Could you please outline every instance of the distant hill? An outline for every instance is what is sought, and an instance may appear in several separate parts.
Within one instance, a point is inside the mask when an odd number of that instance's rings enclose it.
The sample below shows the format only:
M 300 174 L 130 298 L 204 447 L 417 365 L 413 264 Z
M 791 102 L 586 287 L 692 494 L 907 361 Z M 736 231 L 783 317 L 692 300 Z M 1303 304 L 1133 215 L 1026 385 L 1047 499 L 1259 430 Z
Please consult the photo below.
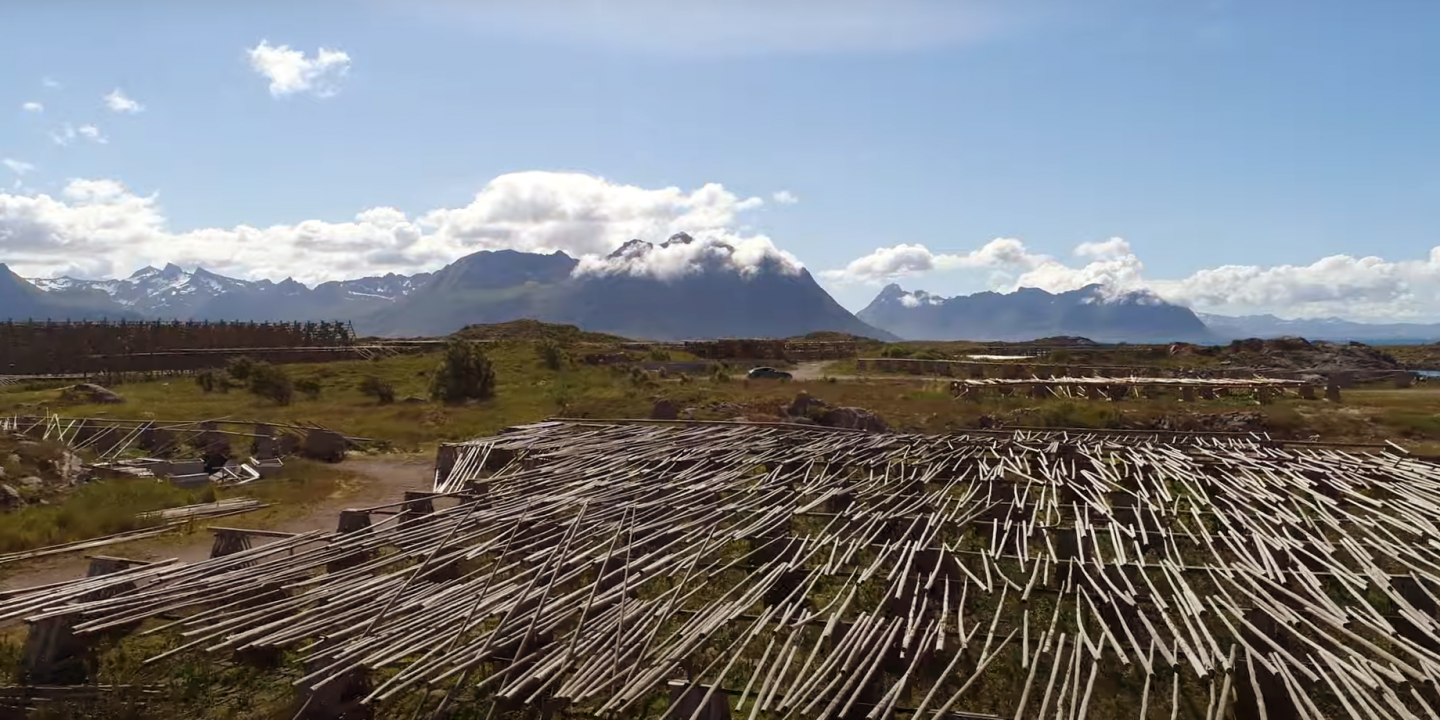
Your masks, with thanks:
M 1107 295 L 1098 284 L 1059 294 L 1027 287 L 1008 294 L 989 292 L 946 298 L 921 291 L 907 291 L 895 284 L 888 285 L 858 316 L 867 323 L 910 340 L 964 340 L 1022 342 L 1059 336 L 1079 336 L 1101 342 L 1165 342 L 1174 341 L 1205 342 L 1214 339 L 1203 322 L 1189 309 L 1165 301 L 1150 293 L 1129 293 L 1116 296 Z
M 456 332 L 451 336 L 469 340 L 498 341 L 533 341 L 548 340 L 565 343 L 584 343 L 617 344 L 632 342 L 630 339 L 613 335 L 585 331 L 573 325 L 546 323 L 529 319 L 522 319 L 509 322 L 468 326 Z
M 1220 340 L 1256 338 L 1304 337 L 1308 339 L 1341 342 L 1357 341 L 1372 344 L 1421 344 L 1434 342 L 1440 338 L 1440 324 L 1404 323 L 1361 323 L 1334 318 L 1312 319 L 1284 319 L 1271 315 L 1228 316 L 1200 313 L 1199 317 Z

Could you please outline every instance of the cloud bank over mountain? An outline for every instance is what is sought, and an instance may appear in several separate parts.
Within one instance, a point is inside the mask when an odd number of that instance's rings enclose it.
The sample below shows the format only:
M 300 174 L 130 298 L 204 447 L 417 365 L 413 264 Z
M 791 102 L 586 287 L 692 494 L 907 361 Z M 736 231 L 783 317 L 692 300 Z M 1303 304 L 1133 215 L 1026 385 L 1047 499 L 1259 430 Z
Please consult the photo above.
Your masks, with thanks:
M 740 230 L 741 215 L 766 204 L 761 198 L 743 198 L 713 182 L 689 192 L 676 187 L 647 189 L 578 173 L 520 172 L 494 178 L 463 207 L 438 209 L 413 217 L 391 206 L 370 208 L 343 222 L 308 220 L 292 225 L 174 230 L 169 226 L 158 194 L 140 194 L 113 180 L 71 180 L 59 194 L 0 194 L 0 255 L 25 276 L 123 277 L 139 267 L 172 263 L 199 266 L 245 279 L 292 277 L 300 282 L 313 283 L 394 272 L 407 273 L 433 269 L 478 250 L 508 249 L 542 253 L 559 251 L 587 261 L 589 272 L 605 271 L 605 257 L 633 238 L 660 240 L 682 233 L 696 238 L 696 244 L 657 249 L 645 257 L 622 263 L 625 273 L 673 276 L 699 260 L 699 254 L 720 255 L 737 268 L 754 267 L 768 258 L 795 269 L 800 263 L 762 235 Z
M 1232 313 L 1275 312 L 1293 317 L 1342 317 L 1370 320 L 1440 317 L 1440 247 L 1433 248 L 1421 259 L 1389 260 L 1373 256 L 1332 255 L 1304 264 L 1265 266 L 1233 264 L 1201 269 L 1179 279 L 1148 278 L 1144 263 L 1128 241 L 1118 238 L 1076 245 L 1069 260 L 1034 251 L 1016 238 L 997 238 L 969 252 L 934 252 L 924 245 L 906 244 L 878 248 L 840 268 L 821 272 L 821 278 L 836 284 L 881 285 L 904 278 L 974 270 L 986 273 L 989 288 L 1004 292 L 1026 287 L 1061 293 L 1099 284 L 1109 293 L 1152 292 L 1168 301 L 1200 309 Z

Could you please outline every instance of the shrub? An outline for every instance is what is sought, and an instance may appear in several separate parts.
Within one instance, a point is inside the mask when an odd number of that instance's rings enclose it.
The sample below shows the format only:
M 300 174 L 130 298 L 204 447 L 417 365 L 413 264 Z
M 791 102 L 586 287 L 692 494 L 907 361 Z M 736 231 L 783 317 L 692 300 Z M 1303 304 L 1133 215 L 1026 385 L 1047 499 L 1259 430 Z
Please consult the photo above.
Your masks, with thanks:
M 672 360 L 672 356 L 670 352 L 662 348 L 651 348 L 648 353 L 650 361 L 661 362 L 668 362 Z
M 552 371 L 561 371 L 568 363 L 568 357 L 563 347 L 554 341 L 550 340 L 544 340 L 536 344 L 537 354 L 543 366 Z
M 380 377 L 371 375 L 362 379 L 358 388 L 362 394 L 376 399 L 379 404 L 386 405 L 395 403 L 396 392 L 393 385 Z
M 887 346 L 881 351 L 880 356 L 886 358 L 908 358 L 912 356 L 914 351 L 909 348 L 901 346 L 895 346 Z
M 248 382 L 253 371 L 261 363 L 247 356 L 232 358 L 227 364 L 226 371 L 230 377 L 242 382 Z
M 227 393 L 232 386 L 232 379 L 225 371 L 216 369 L 209 369 L 200 372 L 195 377 L 196 383 L 204 393 Z
M 319 378 L 309 377 L 299 379 L 294 382 L 294 389 L 309 399 L 314 400 L 319 398 L 322 392 L 322 386 Z
M 916 353 L 912 356 L 914 359 L 925 360 L 946 360 L 949 358 L 944 354 L 932 349 L 925 349 Z
M 255 395 L 269 399 L 280 405 L 289 405 L 293 399 L 296 385 L 287 372 L 266 362 L 254 362 L 247 370 L 249 391 Z
M 447 343 L 443 356 L 432 378 L 430 393 L 433 399 L 448 403 L 460 403 L 470 400 L 485 400 L 494 397 L 496 390 L 496 376 L 491 362 L 479 346 L 464 340 L 454 339 Z
M 628 378 L 631 384 L 637 387 L 643 388 L 653 386 L 655 383 L 649 372 L 637 366 L 631 366 Z

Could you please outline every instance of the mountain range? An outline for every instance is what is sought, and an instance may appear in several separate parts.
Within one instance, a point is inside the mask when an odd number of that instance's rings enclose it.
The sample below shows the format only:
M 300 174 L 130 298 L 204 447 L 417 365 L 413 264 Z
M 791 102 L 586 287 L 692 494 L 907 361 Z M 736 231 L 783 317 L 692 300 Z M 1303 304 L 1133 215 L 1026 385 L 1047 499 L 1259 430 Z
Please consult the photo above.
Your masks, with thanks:
M 1216 340 L 1205 324 L 1188 308 L 1169 303 L 1150 293 L 1136 292 L 1110 296 L 1098 284 L 1058 294 L 1035 288 L 1022 288 L 1011 293 L 982 292 L 970 295 L 945 298 L 922 291 L 907 291 L 895 283 L 885 287 L 871 303 L 857 314 L 864 321 L 908 339 L 980 339 L 998 341 L 1023 341 L 1056 336 L 1081 336 L 1100 342 L 1211 342 Z
M 351 321 L 362 334 L 388 336 L 433 336 L 447 334 L 470 324 L 495 323 L 525 318 L 578 325 L 584 329 L 642 339 L 675 340 L 726 337 L 789 337 L 820 331 L 834 331 L 887 340 L 898 339 L 861 321 L 834 300 L 807 271 L 776 256 L 745 260 L 729 245 L 713 241 L 699 242 L 681 232 L 658 245 L 634 239 L 604 258 L 577 259 L 560 252 L 546 255 L 505 250 L 476 252 L 432 274 L 382 276 L 326 283 L 310 288 L 289 278 L 281 282 L 236 280 L 200 268 L 189 272 L 173 264 L 160 269 L 148 267 L 120 280 L 40 279 L 0 278 L 0 318 L 160 318 L 267 321 L 337 319 Z
M 528 318 L 640 339 L 671 340 L 725 337 L 789 337 L 824 330 L 880 339 L 1021 341 L 1054 336 L 1082 336 L 1101 342 L 1224 342 L 1239 338 L 1292 336 L 1339 341 L 1352 340 L 1381 343 L 1431 342 L 1440 337 L 1440 325 L 1358 323 L 1337 319 L 1285 320 L 1269 315 L 1235 317 L 1196 313 L 1146 292 L 1110 293 L 1095 285 L 1059 294 L 1026 287 L 1011 293 L 984 292 L 948 298 L 889 284 L 857 315 L 840 306 L 803 268 L 776 255 L 741 264 L 733 247 L 712 241 L 698 242 L 682 232 L 658 245 L 634 239 L 604 258 L 502 251 L 477 251 L 433 273 L 373 276 L 308 287 L 296 281 L 240 280 L 199 268 L 187 271 L 176 265 L 143 268 L 125 279 L 22 279 L 0 263 L 0 319 L 42 319 L 350 320 L 362 334 L 397 337 L 445 335 L 467 325 Z

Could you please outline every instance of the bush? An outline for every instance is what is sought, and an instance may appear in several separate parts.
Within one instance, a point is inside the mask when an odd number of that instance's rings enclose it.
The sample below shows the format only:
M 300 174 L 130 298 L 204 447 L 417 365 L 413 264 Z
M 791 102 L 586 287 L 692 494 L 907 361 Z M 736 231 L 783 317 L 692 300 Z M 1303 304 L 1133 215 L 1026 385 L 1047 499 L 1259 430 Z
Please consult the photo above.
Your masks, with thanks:
M 537 354 L 543 366 L 552 371 L 561 371 L 568 363 L 569 359 L 563 347 L 557 342 L 550 340 L 544 340 L 536 344 Z
M 485 400 L 494 397 L 496 390 L 496 376 L 491 362 L 479 346 L 464 340 L 454 339 L 447 343 L 442 359 L 433 375 L 430 391 L 432 399 L 448 403 L 460 403 L 470 400 Z
M 375 398 L 380 405 L 387 405 L 395 403 L 396 391 L 393 385 L 380 377 L 371 375 L 361 380 L 358 390 L 364 395 Z
M 911 357 L 914 351 L 909 348 L 901 346 L 895 346 L 887 346 L 881 351 L 880 356 L 884 358 L 895 358 L 902 359 Z
M 938 351 L 931 349 L 924 349 L 914 354 L 912 357 L 919 360 L 948 360 L 948 357 L 944 354 Z
M 269 399 L 282 406 L 291 404 L 295 390 L 295 383 L 285 370 L 265 362 L 254 362 L 247 370 L 249 391 L 255 395 Z
M 322 391 L 322 386 L 319 378 L 309 377 L 299 379 L 294 382 L 294 389 L 309 399 L 314 400 L 320 398 Z
M 231 359 L 227 364 L 226 372 L 229 376 L 243 383 L 249 381 L 254 368 L 263 363 L 257 361 L 247 356 L 242 356 Z
M 639 388 L 646 388 L 655 385 L 655 381 L 649 372 L 637 366 L 631 366 L 628 378 L 631 384 Z
M 198 373 L 195 377 L 196 383 L 204 393 L 226 393 L 232 388 L 232 379 L 224 370 L 210 369 Z
M 672 356 L 670 352 L 662 348 L 650 348 L 648 355 L 650 360 L 656 362 L 668 362 L 672 360 Z

